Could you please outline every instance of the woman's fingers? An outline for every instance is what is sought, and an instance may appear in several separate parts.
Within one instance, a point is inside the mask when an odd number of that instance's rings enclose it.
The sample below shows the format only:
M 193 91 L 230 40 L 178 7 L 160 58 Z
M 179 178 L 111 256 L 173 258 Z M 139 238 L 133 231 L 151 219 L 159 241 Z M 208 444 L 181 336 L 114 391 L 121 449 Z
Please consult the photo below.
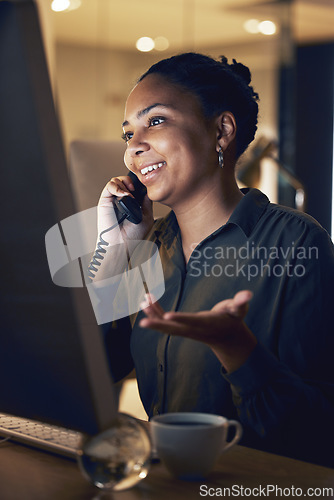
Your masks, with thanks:
M 223 341 L 226 335 L 229 336 L 236 326 L 241 324 L 247 312 L 248 304 L 252 297 L 252 292 L 245 290 L 236 294 L 233 298 L 222 301 L 217 304 L 209 311 L 204 311 L 188 313 L 178 312 L 165 312 L 158 302 L 150 294 L 146 294 L 145 299 L 141 306 L 147 316 L 139 321 L 139 325 L 144 328 L 154 329 L 163 333 L 175 336 L 181 336 L 190 338 L 214 345 Z
M 111 179 L 107 184 L 102 192 L 99 204 L 103 203 L 105 200 L 110 201 L 112 196 L 129 196 L 134 197 L 130 191 L 134 191 L 134 186 L 131 180 L 128 176 L 123 176 L 121 177 L 116 177 Z
M 246 315 L 248 307 L 248 303 L 251 299 L 253 295 L 252 292 L 246 290 L 237 293 L 233 298 L 222 301 L 218 303 L 209 311 L 201 311 L 197 313 L 166 312 L 163 317 L 167 320 L 172 321 L 176 321 L 194 327 L 202 327 L 204 328 L 210 325 L 215 318 L 219 321 L 220 317 L 225 314 L 228 314 L 234 317 L 242 319 Z
M 228 299 L 218 303 L 213 307 L 212 311 L 216 312 L 221 313 L 229 314 L 237 318 L 241 318 L 245 317 L 248 309 L 248 305 L 253 296 L 252 292 L 248 290 L 244 290 L 237 293 L 232 299 Z
M 141 308 L 145 313 L 147 317 L 154 318 L 162 318 L 165 312 L 163 308 L 161 307 L 159 303 L 152 294 L 145 294 L 145 298 L 143 302 L 141 304 Z
M 121 178 L 124 185 L 128 191 L 134 191 L 135 189 L 135 187 L 130 177 L 129 176 L 125 176 Z
M 189 329 L 187 326 L 183 325 L 178 322 L 168 321 L 163 318 L 153 317 L 147 317 L 140 320 L 139 325 L 140 327 L 147 328 L 159 331 L 166 334 L 180 336 L 190 337 L 189 333 Z

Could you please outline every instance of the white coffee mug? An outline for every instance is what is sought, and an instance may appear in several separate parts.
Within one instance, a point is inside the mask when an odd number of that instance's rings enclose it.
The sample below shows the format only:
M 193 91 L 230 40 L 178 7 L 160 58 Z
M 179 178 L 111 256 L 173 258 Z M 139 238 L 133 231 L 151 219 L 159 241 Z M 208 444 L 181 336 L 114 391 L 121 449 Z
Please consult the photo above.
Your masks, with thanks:
M 226 451 L 238 442 L 242 435 L 242 427 L 238 421 L 230 420 L 218 415 L 202 413 L 168 413 L 153 417 L 151 421 L 151 431 L 153 443 L 159 457 L 171 474 L 180 479 L 192 480 L 205 478 L 213 469 L 221 453 Z M 231 441 L 226 441 L 229 427 L 235 427 L 235 435 Z

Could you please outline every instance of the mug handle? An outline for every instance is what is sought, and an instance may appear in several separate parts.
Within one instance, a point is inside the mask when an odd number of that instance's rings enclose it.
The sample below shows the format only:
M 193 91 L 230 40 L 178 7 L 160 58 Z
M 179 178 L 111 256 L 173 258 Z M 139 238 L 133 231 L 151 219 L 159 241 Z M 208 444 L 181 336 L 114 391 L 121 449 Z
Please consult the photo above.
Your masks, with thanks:
M 229 449 L 240 441 L 243 432 L 241 424 L 238 421 L 234 420 L 228 420 L 227 425 L 228 430 L 231 427 L 235 427 L 235 434 L 232 440 L 228 442 L 224 441 L 224 447 L 222 451 L 223 452 L 227 451 Z

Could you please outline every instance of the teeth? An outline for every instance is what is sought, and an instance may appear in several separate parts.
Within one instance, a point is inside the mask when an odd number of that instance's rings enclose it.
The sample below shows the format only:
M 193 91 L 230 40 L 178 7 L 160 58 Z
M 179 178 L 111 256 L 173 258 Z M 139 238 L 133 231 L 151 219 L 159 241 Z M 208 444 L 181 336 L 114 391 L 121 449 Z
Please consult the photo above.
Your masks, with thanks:
M 147 173 L 162 167 L 165 163 L 166 162 L 162 162 L 160 163 L 156 163 L 158 164 L 151 165 L 142 169 L 141 172 L 142 175 L 146 175 Z

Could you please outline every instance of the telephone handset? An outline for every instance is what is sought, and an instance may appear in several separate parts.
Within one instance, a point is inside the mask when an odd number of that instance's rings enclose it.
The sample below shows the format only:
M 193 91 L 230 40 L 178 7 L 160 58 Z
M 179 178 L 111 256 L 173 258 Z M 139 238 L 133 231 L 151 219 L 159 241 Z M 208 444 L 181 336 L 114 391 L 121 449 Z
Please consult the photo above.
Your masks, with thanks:
M 142 220 L 142 216 L 141 205 L 145 196 L 147 191 L 145 186 L 140 182 L 138 178 L 133 172 L 129 172 L 128 176 L 130 177 L 133 184 L 136 190 L 131 192 L 135 198 L 129 196 L 119 197 L 115 197 L 114 202 L 116 208 L 118 213 L 117 214 L 118 219 L 122 218 L 123 221 L 125 217 L 131 222 L 135 224 L 139 224 Z

